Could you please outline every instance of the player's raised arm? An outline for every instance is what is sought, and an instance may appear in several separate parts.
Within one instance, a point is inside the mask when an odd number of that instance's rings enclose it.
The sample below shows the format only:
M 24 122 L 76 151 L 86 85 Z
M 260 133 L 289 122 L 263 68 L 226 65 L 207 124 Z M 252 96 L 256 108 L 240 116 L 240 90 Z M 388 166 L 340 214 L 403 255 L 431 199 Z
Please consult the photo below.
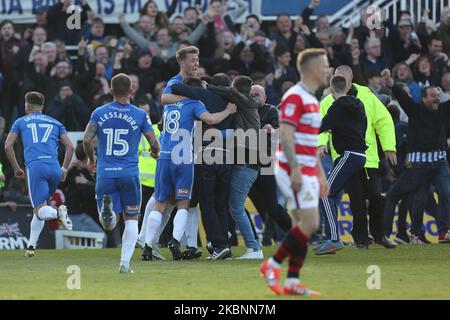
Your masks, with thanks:
M 13 132 L 10 132 L 7 137 L 4 148 L 5 150 L 6 155 L 14 171 L 15 177 L 18 179 L 23 179 L 24 177 L 24 172 L 20 167 L 17 161 L 13 147 L 15 142 L 17 138 L 17 134 Z
M 64 160 L 62 166 L 63 176 L 62 174 L 61 181 L 65 181 L 67 171 L 74 153 L 74 147 L 67 133 L 65 133 L 59 137 L 61 142 L 65 147 L 65 153 Z
M 221 122 L 230 115 L 236 113 L 237 107 L 236 109 L 236 105 L 229 103 L 226 108 L 221 112 L 216 113 L 212 114 L 208 112 L 205 112 L 201 114 L 199 118 L 201 120 L 209 125 L 212 125 L 217 124 Z
M 95 170 L 94 148 L 93 141 L 96 136 L 97 132 L 97 126 L 95 123 L 91 122 L 87 125 L 85 132 L 83 140 L 83 144 L 84 150 L 88 158 L 88 169 L 92 172 L 96 171 Z

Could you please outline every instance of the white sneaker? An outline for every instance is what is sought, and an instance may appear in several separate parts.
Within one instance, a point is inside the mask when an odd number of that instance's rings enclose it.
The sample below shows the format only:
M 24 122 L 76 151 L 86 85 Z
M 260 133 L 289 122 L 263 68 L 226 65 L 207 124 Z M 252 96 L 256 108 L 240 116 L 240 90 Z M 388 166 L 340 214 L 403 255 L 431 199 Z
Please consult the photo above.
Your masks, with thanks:
M 235 259 L 248 260 L 260 260 L 264 259 L 264 255 L 262 250 L 260 249 L 256 251 L 253 249 L 249 248 L 245 254 Z
M 58 209 L 58 218 L 67 230 L 72 231 L 73 227 L 72 221 L 71 220 L 68 215 L 67 211 L 67 207 L 65 205 L 61 205 Z

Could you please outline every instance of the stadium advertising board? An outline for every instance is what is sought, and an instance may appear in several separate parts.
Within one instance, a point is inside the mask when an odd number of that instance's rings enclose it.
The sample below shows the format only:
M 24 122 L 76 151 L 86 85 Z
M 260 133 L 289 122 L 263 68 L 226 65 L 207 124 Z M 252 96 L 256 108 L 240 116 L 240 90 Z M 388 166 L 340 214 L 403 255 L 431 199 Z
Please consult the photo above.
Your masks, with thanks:
M 86 0 L 97 16 L 102 18 L 107 23 L 118 23 L 118 16 L 123 13 L 127 13 L 127 22 L 134 22 L 138 20 L 140 10 L 148 0 Z M 35 23 L 35 13 L 36 9 L 42 6 L 53 6 L 58 0 L 2 0 L 0 3 L 0 14 L 3 18 L 12 20 L 16 23 Z M 195 4 L 195 0 L 180 0 L 176 10 L 176 14 L 183 13 L 184 8 Z M 260 5 L 255 5 L 262 0 L 243 0 L 249 3 L 249 12 L 259 13 Z M 172 0 L 156 0 L 159 10 L 166 11 L 169 7 Z M 205 11 L 209 1 L 201 0 L 201 9 Z M 79 4 L 81 0 L 74 0 L 72 3 Z M 255 7 L 259 8 L 257 12 L 253 11 Z M 232 3 L 230 9 L 234 8 Z
M 0 250 L 24 250 L 28 245 L 28 239 L 30 231 L 30 222 L 32 218 L 32 211 L 31 207 L 19 207 L 14 213 L 8 208 L 0 208 Z M 47 222 L 39 238 L 39 242 L 38 244 L 40 249 L 51 249 L 55 248 L 54 237 L 48 226 Z

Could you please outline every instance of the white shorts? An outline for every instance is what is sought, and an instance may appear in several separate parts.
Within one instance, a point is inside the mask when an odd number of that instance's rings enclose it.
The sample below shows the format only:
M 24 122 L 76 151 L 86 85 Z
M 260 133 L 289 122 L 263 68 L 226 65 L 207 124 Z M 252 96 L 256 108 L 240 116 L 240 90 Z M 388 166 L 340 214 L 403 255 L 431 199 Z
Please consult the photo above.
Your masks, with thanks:
M 318 180 L 316 176 L 302 175 L 302 183 L 301 190 L 295 194 L 291 186 L 291 182 L 290 177 L 287 172 L 283 169 L 278 167 L 275 174 L 277 185 L 283 194 L 288 200 L 288 206 L 290 210 L 299 209 L 306 209 L 317 208 L 319 203 L 319 193 L 320 189 Z

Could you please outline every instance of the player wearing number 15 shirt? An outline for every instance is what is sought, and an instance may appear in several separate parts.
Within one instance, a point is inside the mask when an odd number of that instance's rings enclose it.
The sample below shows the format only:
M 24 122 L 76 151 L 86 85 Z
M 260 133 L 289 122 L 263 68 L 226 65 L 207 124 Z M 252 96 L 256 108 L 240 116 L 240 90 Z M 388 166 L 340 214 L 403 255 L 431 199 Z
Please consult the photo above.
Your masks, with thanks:
M 97 136 L 96 197 L 102 226 L 109 231 L 115 227 L 117 220 L 116 214 L 122 213 L 125 221 L 125 228 L 123 236 L 120 272 L 125 273 L 131 272 L 129 264 L 137 239 L 137 225 L 141 202 L 141 189 L 138 166 L 138 149 L 142 134 L 146 137 L 150 145 L 152 157 L 157 158 L 159 154 L 159 144 L 154 133 L 150 119 L 148 114 L 130 103 L 130 97 L 133 91 L 130 78 L 124 74 L 119 74 L 111 79 L 111 89 L 114 101 L 96 109 L 92 114 L 83 139 L 84 147 L 89 160 L 88 167 L 91 171 L 95 171 L 94 162 L 93 140 Z

